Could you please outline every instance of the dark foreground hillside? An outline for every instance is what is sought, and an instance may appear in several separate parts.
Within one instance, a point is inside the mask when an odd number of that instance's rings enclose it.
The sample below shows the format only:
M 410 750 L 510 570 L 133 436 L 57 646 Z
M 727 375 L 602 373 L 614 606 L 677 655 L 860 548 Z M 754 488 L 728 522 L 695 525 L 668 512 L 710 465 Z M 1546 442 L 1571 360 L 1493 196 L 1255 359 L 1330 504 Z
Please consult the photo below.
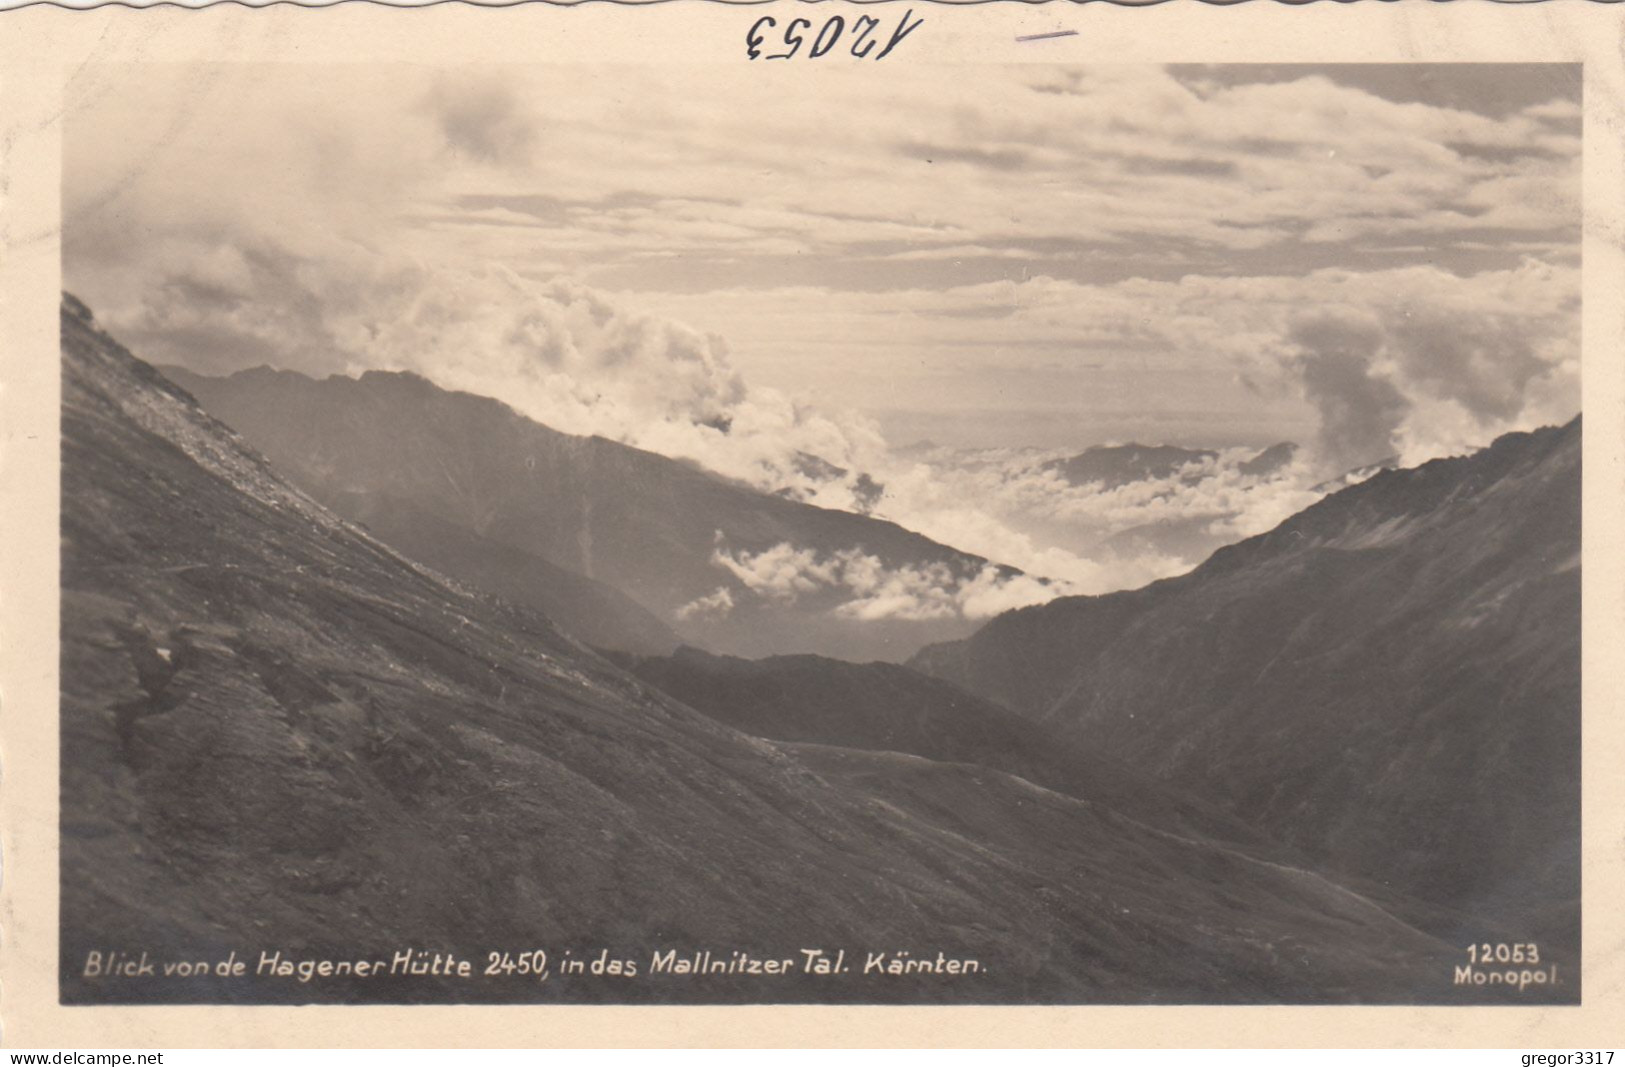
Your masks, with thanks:
M 1095 753 L 1086 742 L 1068 740 L 1022 716 L 952 684 L 899 665 L 880 662 L 858 664 L 811 655 L 780 656 L 748 661 L 685 647 L 667 657 L 612 656 L 639 677 L 686 704 L 741 731 L 763 739 L 913 755 L 940 762 L 974 764 L 1014 775 L 1070 796 L 1108 805 L 1167 831 L 1218 841 L 1278 860 L 1284 859 L 1278 846 L 1214 804 L 1198 800 Z
M 762 742 L 719 724 L 606 663 L 529 611 L 451 585 L 313 503 L 150 367 L 128 355 L 71 300 L 63 313 L 62 996 L 64 1001 L 535 1001 L 1282 1002 L 1518 999 L 1504 989 L 1457 991 L 1448 982 L 1459 953 L 1338 884 L 985 768 L 853 749 Z M 794 960 L 792 974 L 677 975 L 672 960 L 706 954 Z M 863 974 L 871 953 L 946 962 L 927 974 Z M 802 948 L 845 953 L 846 973 L 803 974 Z M 437 974 L 447 953 L 472 964 L 471 976 Z M 390 974 L 400 952 L 430 973 Z M 267 957 L 289 964 L 289 974 L 256 974 Z M 356 974 L 354 961 L 384 961 L 383 974 Z M 320 962 L 351 964 L 348 976 L 319 973 Z M 547 979 L 524 974 L 546 952 Z M 571 975 L 566 959 L 602 962 Z
M 1315 505 L 1268 533 L 1220 551 L 1194 572 L 1134 592 L 1068 599 L 1000 616 L 967 641 L 926 649 L 912 664 L 1020 711 L 1032 720 L 1220 804 L 1275 837 L 1305 850 L 1326 869 L 1363 877 L 1571 952 L 1578 943 L 1580 714 L 1580 423 L 1507 436 L 1475 455 L 1380 473 Z M 1465 943 L 1483 934 L 1470 921 L 1451 934 Z

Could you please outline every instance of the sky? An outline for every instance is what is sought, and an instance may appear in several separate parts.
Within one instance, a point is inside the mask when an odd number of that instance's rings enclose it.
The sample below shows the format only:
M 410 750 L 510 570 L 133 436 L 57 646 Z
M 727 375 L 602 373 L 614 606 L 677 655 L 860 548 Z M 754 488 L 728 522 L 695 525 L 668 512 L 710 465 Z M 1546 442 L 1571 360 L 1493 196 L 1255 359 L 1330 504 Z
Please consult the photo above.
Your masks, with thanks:
M 71 88 L 64 152 L 64 282 L 144 358 L 217 374 L 263 363 L 320 374 L 395 367 L 498 398 L 563 431 L 600 433 L 831 506 L 854 506 L 855 475 L 871 472 L 889 488 L 877 510 L 953 544 L 1096 588 L 1114 587 L 1189 561 L 1104 568 L 1077 537 L 1054 536 L 1054 511 L 1090 512 L 1091 531 L 1121 532 L 1149 513 L 1100 519 L 1123 502 L 1074 501 L 1042 466 L 1046 456 L 1126 440 L 1247 451 L 1284 439 L 1302 444 L 1290 497 L 1260 493 L 1258 515 L 1274 516 L 1309 485 L 1390 455 L 1412 463 L 1477 447 L 1504 431 L 1564 420 L 1578 410 L 1579 68 L 1569 66 L 894 66 L 887 68 L 740 65 L 713 67 L 160 66 L 86 69 Z M 1252 505 L 1231 501 L 1213 514 L 1233 525 Z M 951 451 L 904 450 L 926 439 Z

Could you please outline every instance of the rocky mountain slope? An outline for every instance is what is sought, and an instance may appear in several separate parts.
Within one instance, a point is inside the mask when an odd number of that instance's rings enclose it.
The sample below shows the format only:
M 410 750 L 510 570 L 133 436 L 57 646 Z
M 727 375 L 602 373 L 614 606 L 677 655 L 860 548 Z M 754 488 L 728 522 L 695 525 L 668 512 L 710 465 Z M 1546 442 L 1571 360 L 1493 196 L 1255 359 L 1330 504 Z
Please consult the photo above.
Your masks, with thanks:
M 411 374 L 378 372 L 322 380 L 261 368 L 215 379 L 171 368 L 168 373 L 314 497 L 346 517 L 364 522 L 390 544 L 415 539 L 408 551 L 449 574 L 553 613 L 565 628 L 600 646 L 640 652 L 669 652 L 676 642 L 658 640 L 646 621 L 635 637 L 594 633 L 527 562 L 534 558 L 607 584 L 626 594 L 691 643 L 739 654 L 809 651 L 857 659 L 902 659 L 928 642 L 967 635 L 975 625 L 960 618 L 863 618 L 833 613 L 854 594 L 838 583 L 805 582 L 756 588 L 719 560 L 719 553 L 744 561 L 775 550 L 809 553 L 808 563 L 824 565 L 841 553 L 860 552 L 888 570 L 933 570 L 948 584 L 968 580 L 987 563 L 880 519 L 818 507 L 754 490 L 678 461 L 600 438 L 569 436 L 526 419 L 496 400 L 447 391 Z M 511 568 L 490 546 L 521 554 Z
M 531 611 L 464 588 L 412 562 L 306 496 L 187 395 L 120 347 L 71 299 L 63 310 L 61 957 L 64 1001 L 882 1001 L 1051 1002 L 1437 1000 L 1509 995 L 1448 985 L 1454 951 L 1359 895 L 1319 877 L 989 769 L 899 755 L 758 741 L 717 722 L 611 666 Z M 800 948 L 845 950 L 852 972 L 832 976 L 650 973 L 654 952 L 801 959 Z M 262 952 L 292 961 L 389 959 L 402 949 L 472 960 L 474 975 L 257 975 Z M 247 975 L 95 975 L 90 953 L 148 953 L 152 962 L 247 960 Z M 860 962 L 873 952 L 980 961 L 959 973 L 865 974 Z M 485 969 L 490 953 L 528 954 L 547 950 L 550 979 Z M 639 976 L 564 972 L 562 959 L 599 958 L 635 961 Z
M 484 535 L 440 514 L 386 494 L 339 491 L 331 499 L 332 508 L 395 549 L 473 587 L 502 595 L 506 600 L 538 610 L 567 630 L 570 635 L 591 646 L 648 654 L 671 652 L 682 642 L 672 627 L 620 590 L 499 539 Z
M 1212 804 L 1199 802 L 1095 753 L 1087 745 L 1065 740 L 1026 718 L 945 681 L 890 663 L 858 664 L 811 655 L 779 656 L 756 660 L 719 656 L 686 647 L 667 657 L 612 656 L 632 673 L 686 704 L 748 734 L 770 740 L 909 754 L 940 762 L 976 764 L 1018 776 L 1050 789 L 1094 802 L 1108 803 L 1167 830 L 1218 840 L 1280 859 L 1280 848 Z
M 1327 498 L 1268 533 L 1220 550 L 1193 573 L 1130 592 L 1060 601 L 1000 616 L 967 641 L 925 650 L 912 663 L 1207 798 L 1337 869 L 1570 946 L 1577 942 L 1580 718 L 1580 423 L 1505 437 L 1477 454 L 1384 473 Z

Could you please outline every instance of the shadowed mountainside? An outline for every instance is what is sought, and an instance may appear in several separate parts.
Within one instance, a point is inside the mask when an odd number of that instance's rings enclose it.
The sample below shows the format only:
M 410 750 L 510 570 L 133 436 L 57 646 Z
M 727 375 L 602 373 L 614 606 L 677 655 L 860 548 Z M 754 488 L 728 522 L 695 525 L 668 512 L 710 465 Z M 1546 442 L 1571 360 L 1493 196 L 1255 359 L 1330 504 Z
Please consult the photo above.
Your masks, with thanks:
M 587 645 L 652 655 L 673 651 L 681 642 L 676 632 L 647 609 L 617 589 L 507 543 L 481 534 L 393 496 L 360 492 L 338 492 L 332 501 L 334 511 L 364 526 L 373 535 L 414 560 L 422 560 L 448 576 L 543 613 Z
M 1577 943 L 1579 841 L 1580 423 L 1507 436 L 1477 454 L 1384 473 L 1320 501 L 1269 533 L 1220 550 L 1191 574 L 1109 596 L 1068 598 L 998 617 L 967 641 L 926 649 L 911 662 L 1156 776 L 1204 796 L 1336 869 L 1383 881 L 1398 890 L 1572 946 Z
M 945 681 L 888 662 L 857 664 L 810 655 L 777 656 L 755 661 L 714 655 L 684 646 L 670 657 L 611 656 L 634 674 L 686 704 L 748 734 L 770 740 L 908 754 L 942 762 L 983 765 L 1072 796 L 1111 804 L 1159 827 L 1277 853 L 1281 851 L 1239 820 L 1092 753 L 1086 744 L 1064 740 L 1030 720 Z
M 719 550 L 740 557 L 787 545 L 825 558 L 857 549 L 889 568 L 940 568 L 949 580 L 964 580 L 983 570 L 986 562 L 879 519 L 814 506 L 752 489 L 672 459 L 597 437 L 570 436 L 531 421 L 496 400 L 442 389 L 416 375 L 372 371 L 357 379 L 335 376 L 319 381 L 296 373 L 260 368 L 214 379 L 175 369 L 167 372 L 306 491 L 345 517 L 364 521 L 391 544 L 412 538 L 418 558 L 458 578 L 546 610 L 561 610 L 560 598 L 528 597 L 526 588 L 543 580 L 522 566 L 515 572 L 490 548 L 497 545 L 607 583 L 634 599 L 692 643 L 745 655 L 807 650 L 849 658 L 901 660 L 928 642 L 967 635 L 975 625 L 962 619 L 860 619 L 831 612 L 851 593 L 832 588 L 799 590 L 795 598 L 760 595 L 715 559 Z M 640 652 L 670 652 L 676 641 L 650 647 L 648 640 L 597 639 L 579 634 L 596 645 Z M 726 612 L 684 609 L 720 591 L 726 590 L 732 608 Z M 559 614 L 559 624 L 573 631 L 576 616 Z M 433 534 L 412 532 L 427 518 Z
M 1509 997 L 1505 990 L 1453 990 L 1447 980 L 1455 952 L 1342 886 L 981 767 L 752 739 L 672 700 L 575 643 L 534 612 L 459 587 L 412 563 L 294 488 L 179 389 L 120 347 L 70 298 L 63 312 L 61 992 L 66 1001 L 891 1001 L 1054 1002 L 1440 1000 Z M 642 976 L 298 978 L 254 977 L 261 951 L 296 959 L 385 959 L 404 947 L 473 959 L 479 976 L 489 951 L 628 957 Z M 979 959 L 984 969 L 963 976 L 681 977 L 648 973 L 654 950 L 798 957 L 801 947 Z M 87 977 L 90 951 L 250 961 L 247 978 Z

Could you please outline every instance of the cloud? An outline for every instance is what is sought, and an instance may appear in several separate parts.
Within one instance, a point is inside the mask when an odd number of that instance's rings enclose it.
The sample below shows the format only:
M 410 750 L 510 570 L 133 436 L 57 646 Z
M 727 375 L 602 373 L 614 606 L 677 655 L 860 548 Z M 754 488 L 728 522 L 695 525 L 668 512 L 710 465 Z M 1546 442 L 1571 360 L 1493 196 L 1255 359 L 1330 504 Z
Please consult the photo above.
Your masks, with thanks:
M 448 145 L 476 160 L 495 164 L 510 165 L 528 162 L 537 143 L 538 133 L 535 117 L 512 83 L 492 78 L 475 81 L 442 76 L 423 97 L 423 108 L 433 119 Z
M 720 586 L 712 592 L 681 606 L 674 612 L 678 621 L 725 617 L 731 613 L 736 603 L 731 590 L 725 586 Z
M 567 433 L 602 436 L 695 462 L 758 487 L 830 506 L 862 509 L 876 493 L 860 459 L 885 450 L 876 430 L 857 415 L 824 413 L 773 390 L 747 387 L 722 339 L 663 316 L 642 313 L 619 300 L 566 280 L 535 282 L 500 266 L 462 267 L 404 260 L 352 246 L 334 248 L 318 260 L 300 257 L 270 241 L 226 245 L 206 238 L 171 238 L 150 283 L 134 300 L 103 317 L 149 359 L 218 373 L 261 362 L 321 375 L 378 369 L 414 371 L 443 386 L 496 397 L 536 420 Z
M 1322 460 L 1341 470 L 1388 458 L 1393 453 L 1394 437 L 1408 409 L 1407 401 L 1391 380 L 1373 374 L 1372 362 L 1384 343 L 1380 325 L 1368 319 L 1333 313 L 1322 313 L 1301 318 L 1289 328 L 1288 339 L 1299 350 L 1288 362 L 1301 379 L 1304 391 L 1321 416 L 1316 443 Z
M 712 562 L 730 572 L 751 591 L 774 600 L 793 602 L 803 594 L 841 583 L 838 575 L 844 563 L 839 558 L 821 559 L 811 549 L 799 549 L 786 541 L 759 553 L 735 555 L 720 547 L 713 553 Z
M 1478 420 L 1488 425 L 1515 418 L 1523 408 L 1530 383 L 1551 369 L 1536 352 L 1534 340 L 1518 318 L 1501 314 L 1415 307 L 1404 310 L 1389 327 L 1387 341 L 1407 378 L 1433 393 L 1458 401 Z
M 1529 260 L 1521 269 L 1466 279 L 1443 279 L 1414 270 L 1402 272 L 1384 293 L 1366 283 L 1361 301 L 1335 300 L 1295 318 L 1287 330 L 1287 350 L 1277 353 L 1280 368 L 1318 410 L 1321 472 L 1330 475 L 1398 453 L 1407 465 L 1481 446 L 1502 433 L 1566 419 L 1578 410 L 1578 285 L 1576 273 Z

